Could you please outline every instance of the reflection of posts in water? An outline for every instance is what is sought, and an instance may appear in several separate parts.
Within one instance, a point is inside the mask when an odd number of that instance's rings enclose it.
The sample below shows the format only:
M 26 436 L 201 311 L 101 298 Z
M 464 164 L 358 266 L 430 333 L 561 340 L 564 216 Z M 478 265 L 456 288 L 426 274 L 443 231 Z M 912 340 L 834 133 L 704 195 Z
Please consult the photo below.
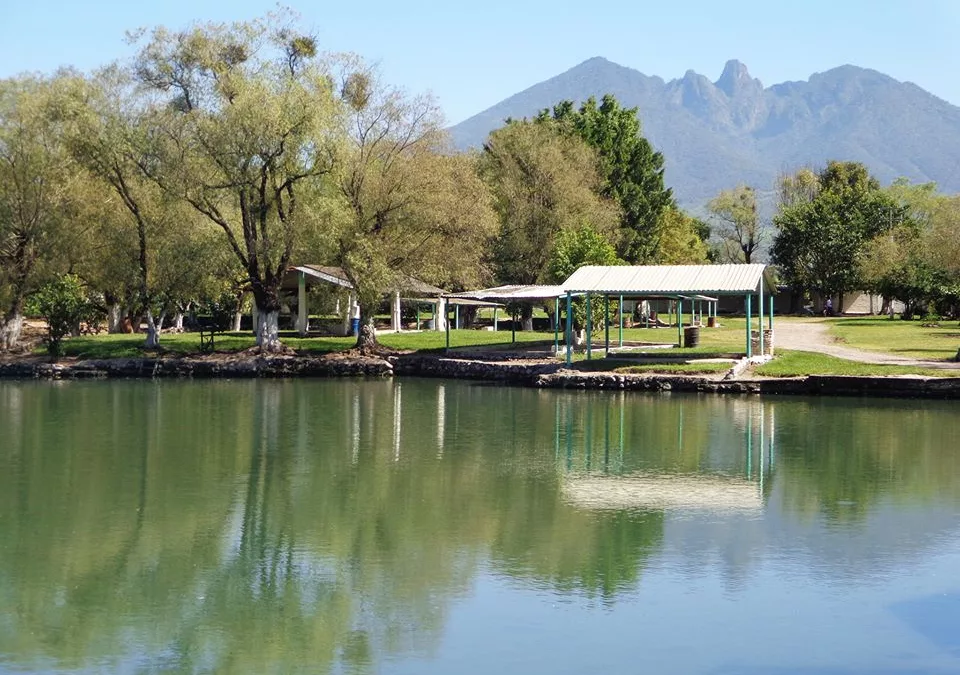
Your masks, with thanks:
M 351 414 L 351 418 L 352 424 L 351 429 L 352 451 L 352 464 L 356 465 L 359 456 L 360 436 L 360 396 L 359 389 L 356 389 L 352 397 Z
M 444 450 L 445 436 L 445 406 L 446 392 L 444 384 L 438 385 L 437 416 L 437 457 L 442 458 Z
M 664 411 L 674 408 L 670 423 L 658 414 L 656 423 L 660 438 L 653 446 L 634 447 L 635 454 L 652 451 L 658 454 L 664 464 L 660 469 L 672 472 L 681 466 L 686 473 L 693 472 L 716 470 L 724 473 L 737 472 L 751 482 L 758 480 L 762 490 L 773 467 L 774 442 L 773 433 L 773 407 L 757 401 L 729 401 L 733 406 L 733 415 L 724 415 L 711 423 L 712 433 L 704 434 L 700 418 L 696 415 L 690 420 L 682 396 L 663 405 Z M 562 447 L 565 443 L 564 469 L 567 473 L 576 470 L 614 474 L 624 472 L 624 455 L 629 434 L 626 425 L 626 407 L 628 399 L 634 404 L 638 398 L 623 391 L 615 396 L 609 394 L 598 396 L 586 395 L 586 400 L 578 400 L 582 395 L 558 398 L 555 405 L 555 457 L 560 460 Z M 733 453 L 716 451 L 730 447 L 729 440 L 738 439 L 742 449 Z M 701 466 L 701 458 L 719 458 L 722 464 Z M 663 445 L 664 440 L 670 448 L 676 448 L 675 454 Z M 603 415 L 603 420 L 595 419 L 599 413 Z M 685 430 L 687 422 L 695 426 Z M 601 449 L 595 446 L 602 442 L 602 460 Z M 596 424 L 602 424 L 602 432 Z
M 402 402 L 401 397 L 401 383 L 397 381 L 394 388 L 393 423 L 393 440 L 394 460 L 398 461 L 400 457 L 401 421 L 401 406 Z

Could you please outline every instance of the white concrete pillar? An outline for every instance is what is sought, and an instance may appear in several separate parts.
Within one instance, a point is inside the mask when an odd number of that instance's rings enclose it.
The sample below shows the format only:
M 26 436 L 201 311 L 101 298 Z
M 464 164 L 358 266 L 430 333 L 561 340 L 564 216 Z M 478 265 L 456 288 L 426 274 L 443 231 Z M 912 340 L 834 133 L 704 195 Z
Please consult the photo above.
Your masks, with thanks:
M 391 326 L 393 331 L 399 333 L 401 330 L 401 313 L 400 294 L 398 290 L 394 294 L 392 301 Z
M 308 331 L 308 315 L 306 285 L 305 275 L 301 270 L 298 280 L 298 309 L 297 330 L 301 336 L 305 336 Z
M 348 295 L 343 321 L 342 332 L 343 335 L 347 336 L 351 334 L 352 320 L 355 316 L 355 313 L 359 311 L 359 307 L 357 303 L 355 294 L 351 291 Z
M 436 308 L 434 326 L 435 330 L 440 331 L 446 331 L 446 316 L 447 304 L 446 299 L 439 297 L 435 306 Z

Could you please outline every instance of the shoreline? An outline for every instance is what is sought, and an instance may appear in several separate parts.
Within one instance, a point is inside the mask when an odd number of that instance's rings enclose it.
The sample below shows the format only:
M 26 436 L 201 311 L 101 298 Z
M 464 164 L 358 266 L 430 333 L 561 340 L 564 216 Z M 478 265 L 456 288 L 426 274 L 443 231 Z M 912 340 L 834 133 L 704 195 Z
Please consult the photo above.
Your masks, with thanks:
M 725 394 L 855 396 L 907 398 L 960 399 L 960 377 L 811 375 L 786 378 L 768 378 L 665 374 L 632 374 L 567 370 L 564 364 L 537 360 L 495 360 L 438 355 L 406 354 L 384 357 L 369 357 L 332 355 L 316 356 L 222 354 L 210 356 L 169 356 L 78 360 L 53 363 L 33 358 L 0 362 L 0 379 L 27 380 L 152 379 L 263 378 L 340 377 L 419 377 L 464 379 L 538 388 L 661 392 L 668 391 Z

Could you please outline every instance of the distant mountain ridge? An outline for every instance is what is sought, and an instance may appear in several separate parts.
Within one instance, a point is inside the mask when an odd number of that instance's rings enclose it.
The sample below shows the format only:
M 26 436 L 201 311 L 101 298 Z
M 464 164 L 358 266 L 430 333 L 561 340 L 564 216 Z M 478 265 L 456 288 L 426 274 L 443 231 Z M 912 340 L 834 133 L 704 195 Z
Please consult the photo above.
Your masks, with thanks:
M 745 183 L 770 196 L 777 174 L 804 165 L 821 166 L 831 159 L 862 161 L 885 184 L 902 175 L 916 181 L 936 181 L 943 191 L 960 192 L 960 109 L 913 84 L 897 80 L 873 70 L 847 65 L 812 75 L 807 81 L 781 83 L 766 88 L 737 60 L 728 61 L 716 82 L 689 70 L 682 78 L 666 81 L 596 56 L 561 74 L 533 86 L 450 128 L 457 148 L 479 147 L 490 132 L 503 124 L 504 119 L 528 117 L 563 100 L 581 101 L 611 93 L 626 107 L 638 107 L 644 134 L 666 157 L 666 180 L 684 206 L 701 207 L 720 190 Z

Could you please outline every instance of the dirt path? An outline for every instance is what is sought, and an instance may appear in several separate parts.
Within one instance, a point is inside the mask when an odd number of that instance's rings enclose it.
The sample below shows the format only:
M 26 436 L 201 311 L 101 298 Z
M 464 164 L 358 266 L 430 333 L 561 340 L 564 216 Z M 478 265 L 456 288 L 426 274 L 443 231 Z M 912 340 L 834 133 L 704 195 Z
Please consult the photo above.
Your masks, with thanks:
M 842 359 L 875 364 L 910 366 L 933 369 L 960 370 L 960 362 L 931 361 L 908 358 L 853 348 L 836 343 L 829 333 L 829 325 L 821 321 L 812 320 L 808 321 L 783 321 L 775 325 L 775 348 L 824 353 Z

